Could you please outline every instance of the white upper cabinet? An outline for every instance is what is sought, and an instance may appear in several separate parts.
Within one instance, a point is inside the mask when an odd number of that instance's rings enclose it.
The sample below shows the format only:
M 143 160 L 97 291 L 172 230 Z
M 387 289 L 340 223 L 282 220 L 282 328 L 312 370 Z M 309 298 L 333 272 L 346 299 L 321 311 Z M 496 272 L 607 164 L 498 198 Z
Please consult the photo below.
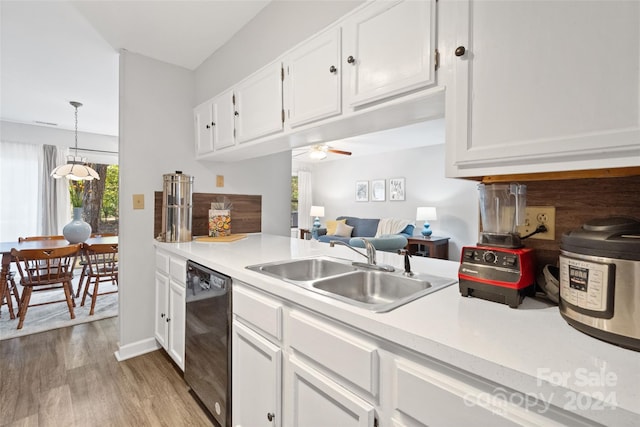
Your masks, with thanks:
M 213 151 L 213 140 L 214 136 L 212 129 L 214 124 L 213 105 L 210 101 L 208 101 L 194 108 L 195 138 L 196 136 L 196 155 L 202 155 Z
M 233 90 L 229 90 L 200 105 L 194 109 L 195 130 L 196 142 L 196 155 L 200 156 L 228 147 L 235 145 L 234 132 L 234 117 Z
M 233 142 L 218 144 L 216 134 L 224 122 L 219 103 L 214 111 L 213 143 L 206 139 L 207 134 L 201 125 L 196 131 L 196 137 L 199 157 L 227 161 L 241 160 L 288 150 L 314 142 L 329 141 L 443 117 L 444 111 L 444 88 L 437 85 L 436 70 L 436 0 L 380 0 L 366 2 L 323 31 L 300 43 L 268 65 L 231 88 L 235 97 Z M 210 122 L 196 108 L 196 125 Z
M 341 30 L 338 26 L 311 39 L 290 52 L 285 59 L 285 90 L 287 102 L 287 115 L 289 126 L 294 127 L 341 114 Z
M 279 61 L 264 68 L 238 84 L 235 88 L 235 113 L 236 136 L 237 142 L 241 143 L 283 131 L 283 115 L 282 86 L 283 72 L 282 65 Z
M 432 85 L 436 82 L 434 61 L 436 45 L 435 0 L 406 1 L 381 1 L 372 4 L 350 18 L 344 24 L 344 43 L 342 63 L 349 86 L 347 104 L 353 107 L 362 105 Z
M 465 0 L 441 4 L 441 25 L 451 38 L 440 52 L 450 71 L 446 82 L 447 176 L 476 176 L 500 174 L 546 172 L 632 166 L 640 165 L 640 1 L 527 1 Z
M 213 99 L 214 113 L 214 121 L 212 130 L 214 135 L 214 141 L 213 145 L 215 151 L 234 146 L 235 145 L 234 132 L 234 117 L 233 90 L 227 90 Z

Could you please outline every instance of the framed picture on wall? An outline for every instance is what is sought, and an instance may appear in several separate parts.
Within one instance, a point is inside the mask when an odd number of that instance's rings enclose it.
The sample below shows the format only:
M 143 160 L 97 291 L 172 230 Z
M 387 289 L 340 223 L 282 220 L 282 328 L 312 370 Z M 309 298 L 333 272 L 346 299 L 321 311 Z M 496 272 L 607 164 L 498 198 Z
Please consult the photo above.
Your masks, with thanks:
M 371 201 L 385 201 L 385 180 L 384 179 L 380 180 L 371 180 Z
M 389 185 L 390 201 L 405 201 L 405 178 L 389 178 Z
M 355 201 L 358 202 L 365 202 L 369 200 L 369 185 L 368 181 L 356 181 L 355 192 Z

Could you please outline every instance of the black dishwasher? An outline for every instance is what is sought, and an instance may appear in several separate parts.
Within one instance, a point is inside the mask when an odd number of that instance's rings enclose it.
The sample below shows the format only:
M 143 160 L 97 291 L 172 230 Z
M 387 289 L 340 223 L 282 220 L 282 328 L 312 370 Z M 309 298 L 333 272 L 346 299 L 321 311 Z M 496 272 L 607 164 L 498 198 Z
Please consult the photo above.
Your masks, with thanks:
M 186 295 L 185 358 L 185 368 L 184 377 L 191 390 L 208 410 L 221 427 L 231 426 L 231 383 L 230 379 L 231 367 L 231 278 L 190 260 L 187 262 Z

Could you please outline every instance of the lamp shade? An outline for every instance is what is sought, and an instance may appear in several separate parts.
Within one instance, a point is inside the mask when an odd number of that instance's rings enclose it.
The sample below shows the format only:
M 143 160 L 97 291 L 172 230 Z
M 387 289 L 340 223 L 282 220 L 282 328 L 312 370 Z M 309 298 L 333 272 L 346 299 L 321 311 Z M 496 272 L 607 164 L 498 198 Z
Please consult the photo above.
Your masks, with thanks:
M 316 149 L 314 149 L 309 152 L 309 157 L 312 159 L 321 160 L 327 157 L 327 153 L 324 151 Z
M 419 220 L 423 220 L 427 221 L 432 220 L 437 220 L 437 215 L 436 208 L 434 207 L 419 207 L 417 208 L 416 219 Z
M 100 179 L 98 173 L 93 169 L 85 164 L 84 159 L 80 157 L 68 156 L 67 159 L 67 163 L 56 167 L 51 173 L 52 178 L 66 178 L 70 180 L 87 180 Z
M 75 181 L 99 179 L 100 178 L 97 172 L 86 164 L 86 159 L 78 156 L 78 108 L 82 106 L 82 103 L 75 101 L 70 101 L 70 104 L 75 108 L 75 156 L 67 156 L 67 163 L 56 167 L 51 173 L 51 176 L 56 179 L 64 178 Z
M 324 217 L 324 207 L 322 206 L 311 206 L 310 212 L 310 216 L 315 217 Z

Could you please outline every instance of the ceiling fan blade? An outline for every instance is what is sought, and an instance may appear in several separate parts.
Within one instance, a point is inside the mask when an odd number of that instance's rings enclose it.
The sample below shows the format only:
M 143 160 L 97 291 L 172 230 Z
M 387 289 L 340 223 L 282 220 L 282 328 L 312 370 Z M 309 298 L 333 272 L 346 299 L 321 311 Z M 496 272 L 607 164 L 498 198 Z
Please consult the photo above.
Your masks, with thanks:
M 348 156 L 352 155 L 352 153 L 348 151 L 339 150 L 335 149 L 328 149 L 327 151 L 332 153 L 344 155 L 348 155 Z

